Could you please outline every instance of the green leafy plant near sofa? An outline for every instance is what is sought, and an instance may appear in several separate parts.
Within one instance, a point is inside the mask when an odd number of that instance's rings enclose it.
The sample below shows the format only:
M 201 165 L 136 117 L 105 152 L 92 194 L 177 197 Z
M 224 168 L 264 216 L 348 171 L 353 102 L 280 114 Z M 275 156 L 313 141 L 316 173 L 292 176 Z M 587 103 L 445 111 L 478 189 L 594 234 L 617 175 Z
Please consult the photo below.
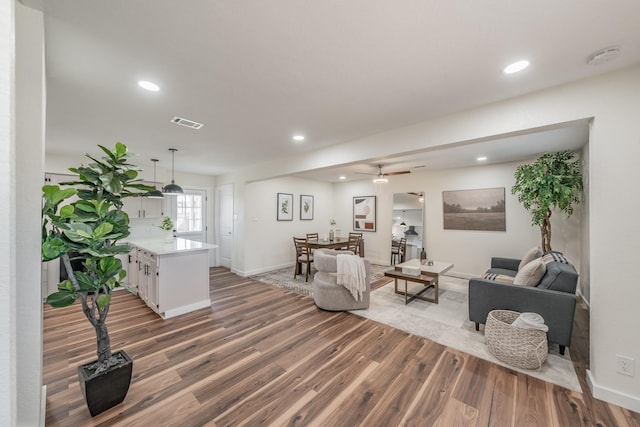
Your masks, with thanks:
M 551 251 L 551 224 L 550 219 L 552 212 L 552 208 L 556 208 L 570 216 L 573 214 L 573 203 L 579 203 L 583 186 L 581 166 L 580 161 L 574 158 L 574 154 L 568 150 L 555 153 L 544 154 L 533 163 L 519 166 L 514 173 L 516 182 L 512 189 L 512 194 L 518 195 L 518 199 L 528 211 L 532 212 L 532 224 L 541 227 L 541 247 L 543 252 Z

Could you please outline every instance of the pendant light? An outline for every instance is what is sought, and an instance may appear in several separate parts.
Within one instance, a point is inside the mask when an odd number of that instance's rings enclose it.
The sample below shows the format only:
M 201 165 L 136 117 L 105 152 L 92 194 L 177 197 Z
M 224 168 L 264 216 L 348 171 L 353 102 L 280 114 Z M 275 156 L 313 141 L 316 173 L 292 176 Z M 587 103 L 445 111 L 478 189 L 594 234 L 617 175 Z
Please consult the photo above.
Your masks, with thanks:
M 165 186 L 162 191 L 162 194 L 172 196 L 184 193 L 182 188 L 179 185 L 175 184 L 174 177 L 174 162 L 175 152 L 179 150 L 171 148 L 168 150 L 172 152 L 172 177 L 171 184 Z
M 403 219 L 401 223 L 400 222 L 400 226 L 405 227 L 406 227 L 405 218 L 404 220 L 405 215 L 405 211 L 403 209 Z
M 163 194 L 157 189 L 156 184 L 157 186 L 156 177 L 156 168 L 157 162 L 160 160 L 156 159 L 151 159 L 151 160 L 154 164 L 154 180 L 153 182 L 154 186 L 154 190 L 150 191 L 147 195 L 148 198 L 158 199 L 163 198 Z

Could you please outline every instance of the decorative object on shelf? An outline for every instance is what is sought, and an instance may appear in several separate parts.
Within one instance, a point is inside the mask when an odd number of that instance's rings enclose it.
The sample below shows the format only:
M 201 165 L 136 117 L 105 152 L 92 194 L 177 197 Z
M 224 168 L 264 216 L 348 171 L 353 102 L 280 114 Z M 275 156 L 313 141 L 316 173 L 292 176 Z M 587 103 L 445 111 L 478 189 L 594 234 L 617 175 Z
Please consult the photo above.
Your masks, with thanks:
M 506 231 L 505 192 L 505 187 L 499 188 L 477 189 L 467 190 L 443 191 L 443 209 L 444 229 L 461 230 L 502 231 Z
M 314 197 L 310 195 L 300 195 L 300 220 L 313 220 L 314 206 Z
M 61 189 L 58 185 L 47 185 L 43 186 L 42 231 L 42 262 L 61 258 L 68 278 L 58 284 L 58 290 L 47 297 L 47 303 L 53 307 L 67 307 L 80 298 L 82 311 L 95 330 L 98 360 L 79 367 L 79 378 L 90 413 L 94 416 L 122 402 L 128 390 L 131 377 L 131 360 L 123 351 L 112 354 L 106 323 L 113 289 L 119 287 L 126 274 L 117 255 L 130 253 L 130 245 L 118 243 L 130 234 L 129 217 L 122 209 L 124 197 L 140 197 L 154 189 L 137 179 L 139 168 L 127 162 L 131 155 L 124 144 L 118 142 L 113 150 L 98 145 L 107 155 L 99 160 L 87 154 L 91 161 L 88 165 L 68 169 L 78 175 L 77 180 L 61 183 L 65 188 Z M 119 390 L 114 387 L 103 387 L 95 382 L 103 384 L 121 383 Z M 74 202 L 62 203 L 74 196 L 78 196 Z
M 367 231 L 376 232 L 376 196 L 357 196 L 353 198 L 353 231 Z
M 285 193 L 277 193 L 277 221 L 293 221 L 293 194 Z
M 553 208 L 558 208 L 569 216 L 573 215 L 573 204 L 580 201 L 579 197 L 583 188 L 581 165 L 570 150 L 566 150 L 555 153 L 543 155 L 531 164 L 518 166 L 514 174 L 515 184 L 512 188 L 512 194 L 517 195 L 519 202 L 523 204 L 524 208 L 532 213 L 532 224 L 541 227 L 541 244 L 542 252 L 545 253 L 551 250 L 551 225 L 550 218 Z
M 160 160 L 156 159 L 149 159 L 153 162 L 154 166 L 154 178 L 153 182 L 154 186 L 154 189 L 148 193 L 146 197 L 148 198 L 159 199 L 163 198 L 163 196 L 162 192 L 157 189 L 156 184 L 157 186 L 156 177 L 156 168 L 157 162 Z
M 162 194 L 167 195 L 174 195 L 183 194 L 184 192 L 182 188 L 179 185 L 175 184 L 174 176 L 175 168 L 174 169 L 175 152 L 179 150 L 173 148 L 168 149 L 172 154 L 172 175 L 171 184 L 166 185 L 162 190 Z

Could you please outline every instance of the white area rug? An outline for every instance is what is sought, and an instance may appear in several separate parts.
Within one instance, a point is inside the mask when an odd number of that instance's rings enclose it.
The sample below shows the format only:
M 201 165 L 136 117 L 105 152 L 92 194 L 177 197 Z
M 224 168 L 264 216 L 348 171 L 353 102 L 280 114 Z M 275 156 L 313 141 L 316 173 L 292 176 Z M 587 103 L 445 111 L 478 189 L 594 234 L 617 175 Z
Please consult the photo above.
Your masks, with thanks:
M 490 354 L 484 342 L 484 334 L 482 326 L 480 332 L 475 331 L 475 324 L 468 320 L 468 280 L 444 276 L 440 278 L 439 289 L 439 305 L 417 299 L 405 305 L 403 296 L 394 293 L 393 281 L 372 292 L 370 309 L 364 310 L 355 310 L 350 312 L 425 338 L 483 359 L 578 392 L 582 391 L 567 349 L 564 356 L 559 355 L 556 343 L 551 345 L 547 360 L 539 370 L 528 370 L 516 368 L 503 363 Z M 433 289 L 429 289 L 423 296 L 433 297 Z M 404 290 L 404 281 L 398 281 L 399 290 Z M 420 289 L 422 285 L 414 283 L 414 289 Z

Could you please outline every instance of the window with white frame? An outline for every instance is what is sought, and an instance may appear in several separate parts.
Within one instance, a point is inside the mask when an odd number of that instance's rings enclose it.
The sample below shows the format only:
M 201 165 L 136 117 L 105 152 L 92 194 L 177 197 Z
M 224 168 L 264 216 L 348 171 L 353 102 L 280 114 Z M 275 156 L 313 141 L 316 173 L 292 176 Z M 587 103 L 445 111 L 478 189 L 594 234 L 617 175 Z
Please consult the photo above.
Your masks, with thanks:
M 202 232 L 204 227 L 204 209 L 205 197 L 202 192 L 197 192 L 185 191 L 185 194 L 177 195 L 176 200 L 176 231 L 179 233 L 193 233 Z

